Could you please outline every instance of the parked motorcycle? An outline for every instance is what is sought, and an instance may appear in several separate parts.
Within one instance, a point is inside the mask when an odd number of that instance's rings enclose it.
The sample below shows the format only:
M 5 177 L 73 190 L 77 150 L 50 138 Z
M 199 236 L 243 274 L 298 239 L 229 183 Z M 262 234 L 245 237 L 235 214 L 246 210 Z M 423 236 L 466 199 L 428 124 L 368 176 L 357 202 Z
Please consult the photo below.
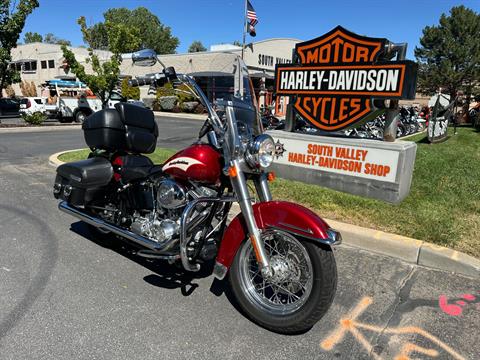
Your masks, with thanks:
M 124 103 L 117 104 L 114 109 L 102 110 L 89 117 L 82 126 L 86 142 L 92 151 L 89 159 L 58 166 L 54 189 L 54 197 L 61 200 L 59 209 L 85 222 L 102 233 L 110 233 L 134 242 L 142 248 L 136 255 L 181 264 L 186 271 L 195 272 L 212 262 L 214 276 L 219 279 L 228 278 L 234 296 L 247 316 L 260 325 L 275 332 L 288 334 L 307 331 L 327 312 L 334 298 L 337 279 L 336 265 L 331 246 L 341 243 L 341 235 L 310 210 L 297 204 L 272 199 L 268 181 L 274 176 L 268 170 L 276 155 L 276 145 L 270 136 L 262 133 L 261 123 L 246 66 L 238 56 L 233 58 L 231 76 L 233 92 L 212 104 L 191 77 L 176 73 L 174 68 L 164 66 L 152 50 L 144 50 L 133 54 L 133 63 L 149 67 L 160 61 L 164 71 L 151 77 L 131 80 L 131 86 L 161 86 L 168 82 L 175 88 L 189 89 L 208 111 L 208 117 L 195 143 L 174 155 L 163 164 L 155 165 L 145 155 L 155 151 L 158 129 L 151 110 Z M 228 216 L 233 202 L 238 202 L 241 212 L 228 224 Z M 258 201 L 254 203 L 247 182 L 253 183 Z
M 278 118 L 272 113 L 272 109 L 268 107 L 263 107 L 263 109 L 261 109 L 261 118 L 264 131 L 265 130 L 281 130 L 285 129 L 285 121 Z

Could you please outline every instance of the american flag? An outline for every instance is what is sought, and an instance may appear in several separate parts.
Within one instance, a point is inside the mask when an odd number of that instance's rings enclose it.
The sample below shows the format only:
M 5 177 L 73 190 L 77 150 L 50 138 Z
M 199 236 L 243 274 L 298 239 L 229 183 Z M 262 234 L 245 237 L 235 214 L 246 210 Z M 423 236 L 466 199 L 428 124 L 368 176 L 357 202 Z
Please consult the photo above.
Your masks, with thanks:
M 258 22 L 257 14 L 256 13 L 253 7 L 250 2 L 250 1 L 247 0 L 247 18 L 251 26 L 254 27 Z

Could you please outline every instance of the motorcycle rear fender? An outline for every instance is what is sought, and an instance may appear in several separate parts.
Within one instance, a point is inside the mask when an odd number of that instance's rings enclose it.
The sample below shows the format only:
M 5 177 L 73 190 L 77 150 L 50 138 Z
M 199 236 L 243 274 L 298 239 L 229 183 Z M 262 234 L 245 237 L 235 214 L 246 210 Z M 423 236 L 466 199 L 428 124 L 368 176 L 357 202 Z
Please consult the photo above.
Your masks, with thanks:
M 289 233 L 297 237 L 320 244 L 329 245 L 338 245 L 341 241 L 341 235 L 337 232 L 329 227 L 327 223 L 312 211 L 298 204 L 282 201 L 272 201 L 253 204 L 253 210 L 257 226 L 262 230 L 267 229 L 278 229 Z M 214 273 L 217 278 L 223 278 L 226 274 L 232 263 L 238 249 L 242 243 L 247 237 L 247 229 L 241 212 L 231 222 L 225 232 L 217 255 Z

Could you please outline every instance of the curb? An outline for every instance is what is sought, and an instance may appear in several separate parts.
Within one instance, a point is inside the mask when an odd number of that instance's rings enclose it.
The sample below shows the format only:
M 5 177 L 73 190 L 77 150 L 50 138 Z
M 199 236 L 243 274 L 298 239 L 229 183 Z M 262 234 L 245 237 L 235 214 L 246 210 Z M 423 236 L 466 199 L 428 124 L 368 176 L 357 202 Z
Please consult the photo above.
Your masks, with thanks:
M 429 243 L 424 241 L 385 232 L 344 223 L 329 219 L 324 219 L 330 226 L 341 233 L 344 245 L 355 247 L 364 250 L 398 259 L 413 264 L 454 273 L 456 273 L 476 278 L 480 278 L 480 260 L 458 251 Z M 76 149 L 59 152 L 54 154 L 49 157 L 49 165 L 56 167 L 64 163 L 57 158 L 62 154 L 76 151 L 84 149 Z M 240 211 L 239 205 L 234 202 L 229 217 L 232 220 Z
M 153 112 L 155 116 L 173 118 L 178 118 L 194 120 L 205 121 L 207 117 L 207 114 L 198 114 L 178 113 L 172 113 L 159 111 L 155 111 Z
M 0 127 L 0 133 L 4 133 L 27 132 L 43 132 L 50 131 L 73 130 L 81 130 L 81 125 L 53 125 L 49 126 L 44 126 L 40 127 L 30 126 L 8 127 Z
M 51 155 L 48 160 L 49 165 L 55 167 L 55 168 L 65 163 L 57 158 L 60 156 L 60 155 L 81 150 L 85 150 L 85 148 L 80 148 L 82 149 L 75 149 L 58 152 Z
M 409 263 L 478 278 L 480 277 L 480 260 L 461 252 L 440 246 L 420 240 L 353 225 L 347 224 L 332 220 L 325 219 L 332 227 L 341 232 L 345 244 L 348 245 L 402 260 Z

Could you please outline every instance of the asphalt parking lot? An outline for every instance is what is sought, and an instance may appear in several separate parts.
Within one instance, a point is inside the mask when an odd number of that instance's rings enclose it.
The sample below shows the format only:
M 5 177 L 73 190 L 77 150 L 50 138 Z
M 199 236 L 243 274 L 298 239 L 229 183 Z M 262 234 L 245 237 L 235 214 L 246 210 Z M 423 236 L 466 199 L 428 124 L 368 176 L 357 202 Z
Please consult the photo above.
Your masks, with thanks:
M 480 280 L 415 266 L 390 258 L 344 246 L 336 250 L 339 278 L 337 295 L 330 311 L 313 329 L 303 335 L 287 336 L 275 334 L 258 327 L 243 316 L 227 293 L 225 283 L 216 281 L 206 272 L 192 275 L 161 263 L 142 259 L 133 254 L 133 248 L 123 243 L 112 242 L 92 236 L 81 222 L 59 211 L 51 190 L 55 170 L 48 165 L 48 155 L 60 151 L 84 146 L 81 129 L 57 129 L 50 131 L 5 131 L 0 129 L 0 305 L 0 359 L 305 359 L 479 359 Z M 160 118 L 158 122 L 160 127 L 159 146 L 179 149 L 193 142 L 202 121 Z

